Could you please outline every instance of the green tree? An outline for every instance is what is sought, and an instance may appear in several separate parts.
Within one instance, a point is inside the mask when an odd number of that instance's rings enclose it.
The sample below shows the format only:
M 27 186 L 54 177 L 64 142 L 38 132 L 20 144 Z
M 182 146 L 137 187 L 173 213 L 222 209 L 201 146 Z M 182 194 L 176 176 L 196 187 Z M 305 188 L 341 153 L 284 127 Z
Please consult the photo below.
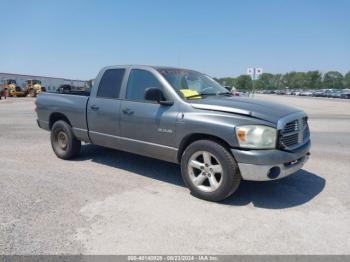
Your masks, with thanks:
M 287 87 L 292 89 L 296 89 L 305 88 L 307 82 L 306 79 L 306 74 L 303 72 L 299 72 L 291 71 L 293 72 L 286 73 L 283 77 L 283 83 L 284 87 Z
M 250 76 L 246 75 L 240 75 L 240 76 L 236 78 L 235 84 L 235 88 L 239 90 L 247 90 L 247 91 L 252 89 L 252 80 Z
M 279 74 L 263 73 L 255 83 L 255 89 L 259 90 L 266 89 L 284 89 L 287 87 L 291 89 L 299 89 L 336 88 L 350 88 L 350 71 L 344 76 L 340 73 L 336 71 L 328 71 L 322 78 L 322 74 L 317 70 L 312 71 L 304 72 L 296 72 L 294 71 L 283 74 Z M 247 75 L 242 75 L 236 78 L 230 77 L 220 78 L 216 80 L 223 85 L 232 87 L 233 86 L 238 89 L 243 90 L 252 90 L 252 79 Z
M 282 88 L 286 88 L 286 87 L 290 88 L 294 88 L 294 80 L 296 72 L 289 72 L 285 74 L 284 73 L 282 80 Z
M 326 88 L 343 88 L 343 81 L 344 77 L 343 76 L 340 72 L 336 71 L 329 71 L 324 75 L 323 82 L 323 86 Z
M 233 87 L 235 83 L 235 79 L 231 77 L 228 77 L 224 78 L 216 79 L 221 85 L 226 86 L 230 86 L 231 88 Z
M 276 74 L 274 75 L 273 76 L 273 84 L 271 89 L 280 89 L 284 88 L 283 83 L 283 75 L 281 74 Z
M 306 73 L 302 72 L 297 72 L 295 76 L 295 88 L 305 88 L 307 85 L 306 77 Z
M 259 90 L 268 89 L 275 89 L 273 88 L 274 82 L 274 75 L 269 73 L 263 73 L 256 82 L 255 84 L 255 88 Z
M 321 88 L 322 86 L 322 74 L 318 71 L 309 71 L 305 74 L 305 78 L 306 84 L 305 82 L 305 87 L 311 89 Z
M 346 88 L 350 89 L 350 71 L 346 73 L 344 77 L 344 88 Z

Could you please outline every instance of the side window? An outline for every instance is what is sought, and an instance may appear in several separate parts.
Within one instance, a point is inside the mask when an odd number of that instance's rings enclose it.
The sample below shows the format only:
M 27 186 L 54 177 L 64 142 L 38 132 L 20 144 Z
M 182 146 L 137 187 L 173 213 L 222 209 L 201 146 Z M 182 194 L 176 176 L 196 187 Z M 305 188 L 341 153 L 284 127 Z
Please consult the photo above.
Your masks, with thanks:
M 97 97 L 106 98 L 118 98 L 122 83 L 124 74 L 125 73 L 125 69 L 109 69 L 105 71 L 99 84 L 97 95 Z
M 131 100 L 145 101 L 144 97 L 145 91 L 147 88 L 154 87 L 162 89 L 162 85 L 161 84 L 152 73 L 144 70 L 134 69 L 130 72 L 127 87 L 126 99 Z

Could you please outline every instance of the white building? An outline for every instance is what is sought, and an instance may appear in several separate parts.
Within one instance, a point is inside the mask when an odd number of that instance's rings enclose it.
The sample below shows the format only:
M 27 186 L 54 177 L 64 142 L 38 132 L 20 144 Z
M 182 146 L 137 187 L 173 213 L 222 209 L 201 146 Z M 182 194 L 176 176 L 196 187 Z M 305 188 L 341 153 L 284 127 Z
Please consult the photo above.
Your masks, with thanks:
M 42 84 L 46 89 L 47 92 L 54 92 L 62 85 L 70 85 L 74 87 L 79 90 L 82 90 L 86 88 L 86 81 L 80 80 L 76 80 L 60 78 L 42 76 L 32 75 L 15 74 L 9 73 L 0 73 L 0 83 L 3 83 L 3 80 L 10 79 L 12 79 L 16 81 L 17 86 L 18 86 L 23 90 L 25 89 L 26 85 L 26 80 L 32 79 L 39 80 L 40 80 Z

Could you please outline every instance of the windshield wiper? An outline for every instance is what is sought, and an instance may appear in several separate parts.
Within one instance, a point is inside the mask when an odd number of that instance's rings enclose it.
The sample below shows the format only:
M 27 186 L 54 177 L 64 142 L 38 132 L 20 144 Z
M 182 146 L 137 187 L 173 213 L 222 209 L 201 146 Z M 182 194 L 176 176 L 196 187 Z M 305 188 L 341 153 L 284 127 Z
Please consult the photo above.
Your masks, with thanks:
M 194 95 L 188 96 L 187 95 L 186 99 L 197 97 L 204 96 L 215 96 L 218 94 L 214 93 L 199 93 Z
M 220 92 L 216 93 L 201 93 L 193 95 L 186 97 L 186 99 L 197 97 L 202 96 L 214 96 L 223 95 L 232 96 L 232 93 L 228 92 Z

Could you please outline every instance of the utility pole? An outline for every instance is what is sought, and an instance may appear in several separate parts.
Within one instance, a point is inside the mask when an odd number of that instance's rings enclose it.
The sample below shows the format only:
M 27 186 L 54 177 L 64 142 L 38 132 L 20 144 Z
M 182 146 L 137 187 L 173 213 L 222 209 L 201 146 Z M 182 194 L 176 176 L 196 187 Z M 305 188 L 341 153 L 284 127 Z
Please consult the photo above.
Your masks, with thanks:
M 248 68 L 247 70 L 247 74 L 251 76 L 252 80 L 252 97 L 254 97 L 255 89 L 255 81 L 257 77 L 261 75 L 263 71 L 262 68 L 257 68 L 253 67 L 255 68 Z

